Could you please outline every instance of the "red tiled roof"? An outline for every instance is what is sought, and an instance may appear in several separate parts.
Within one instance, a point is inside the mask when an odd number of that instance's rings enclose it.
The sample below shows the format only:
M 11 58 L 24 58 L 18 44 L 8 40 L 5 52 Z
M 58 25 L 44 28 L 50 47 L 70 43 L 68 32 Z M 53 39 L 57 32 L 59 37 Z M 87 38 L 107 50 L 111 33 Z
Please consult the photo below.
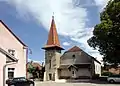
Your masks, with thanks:
M 20 42 L 23 46 L 27 47 L 27 45 L 20 40 L 20 38 L 15 35 L 11 30 L 12 29 L 9 29 L 7 25 L 1 20 L 0 21 L 5 27 L 6 28 L 7 28 L 10 33 Z
M 52 19 L 52 20 L 50 29 L 48 37 L 47 44 L 42 48 L 44 49 L 56 47 L 62 49 L 63 49 L 60 45 L 60 44 L 57 32 L 55 23 L 54 18 L 53 16 Z
M 75 46 L 71 48 L 67 51 L 65 52 L 72 52 L 81 51 L 81 49 L 79 47 Z
M 27 67 L 28 69 L 30 64 L 31 65 L 36 68 L 37 68 L 37 66 L 40 71 L 42 69 L 42 65 L 40 63 L 34 62 L 29 62 L 27 63 Z
M 34 62 L 32 63 L 33 67 L 38 67 L 40 69 L 38 70 L 42 69 L 42 67 L 39 63 Z

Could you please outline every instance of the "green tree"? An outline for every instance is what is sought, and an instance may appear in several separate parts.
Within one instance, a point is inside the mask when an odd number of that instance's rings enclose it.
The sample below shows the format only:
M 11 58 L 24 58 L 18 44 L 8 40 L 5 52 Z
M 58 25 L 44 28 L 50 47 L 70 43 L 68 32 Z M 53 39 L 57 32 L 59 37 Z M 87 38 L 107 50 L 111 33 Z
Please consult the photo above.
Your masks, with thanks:
M 30 64 L 27 70 L 28 70 L 29 73 L 33 74 L 35 72 L 36 68 L 32 66 L 34 65 Z
M 110 0 L 107 5 L 106 7 L 100 15 L 100 19 L 101 23 L 96 25 L 94 28 L 93 34 L 93 38 L 92 36 L 88 41 L 89 46 L 93 47 L 95 49 L 97 48 L 101 55 L 103 55 L 103 59 L 104 63 L 109 63 L 113 65 L 114 65 L 118 66 L 116 65 L 120 64 L 120 0 Z

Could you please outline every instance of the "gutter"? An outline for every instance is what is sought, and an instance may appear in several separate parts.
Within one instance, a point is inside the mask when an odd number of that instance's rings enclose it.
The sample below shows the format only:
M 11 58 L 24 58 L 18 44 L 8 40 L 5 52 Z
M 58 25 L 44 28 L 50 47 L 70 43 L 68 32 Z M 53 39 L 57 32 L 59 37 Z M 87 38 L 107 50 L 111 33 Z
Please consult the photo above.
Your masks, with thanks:
M 18 60 L 16 60 L 16 61 L 8 63 L 3 66 L 3 86 L 7 85 L 6 84 L 6 78 L 5 80 L 6 74 L 6 67 L 9 65 L 17 64 Z

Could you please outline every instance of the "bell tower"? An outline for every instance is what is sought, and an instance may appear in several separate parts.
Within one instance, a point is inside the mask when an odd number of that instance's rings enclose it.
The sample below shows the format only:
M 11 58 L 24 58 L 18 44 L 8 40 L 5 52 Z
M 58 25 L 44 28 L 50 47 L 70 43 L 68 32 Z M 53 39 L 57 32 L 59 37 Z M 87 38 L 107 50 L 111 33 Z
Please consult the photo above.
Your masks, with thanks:
M 65 50 L 60 46 L 60 44 L 57 32 L 55 23 L 54 18 L 54 16 L 52 16 L 52 20 L 50 29 L 47 42 L 46 44 L 42 49 L 46 50 L 45 51 L 45 70 L 44 79 L 45 81 L 52 80 L 54 81 L 58 76 L 57 69 L 60 63 L 59 64 L 60 60 L 61 50 Z

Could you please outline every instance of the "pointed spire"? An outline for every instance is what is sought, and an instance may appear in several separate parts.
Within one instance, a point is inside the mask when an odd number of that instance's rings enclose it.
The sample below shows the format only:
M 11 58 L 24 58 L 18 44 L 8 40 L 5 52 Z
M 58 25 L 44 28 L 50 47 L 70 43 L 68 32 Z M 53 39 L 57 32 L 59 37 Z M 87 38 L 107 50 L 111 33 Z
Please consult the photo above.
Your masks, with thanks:
M 60 50 L 64 49 L 60 46 L 60 44 L 57 32 L 55 23 L 54 18 L 54 16 L 52 16 L 52 20 L 50 29 L 48 37 L 47 43 L 43 49 L 53 48 L 62 49 Z

